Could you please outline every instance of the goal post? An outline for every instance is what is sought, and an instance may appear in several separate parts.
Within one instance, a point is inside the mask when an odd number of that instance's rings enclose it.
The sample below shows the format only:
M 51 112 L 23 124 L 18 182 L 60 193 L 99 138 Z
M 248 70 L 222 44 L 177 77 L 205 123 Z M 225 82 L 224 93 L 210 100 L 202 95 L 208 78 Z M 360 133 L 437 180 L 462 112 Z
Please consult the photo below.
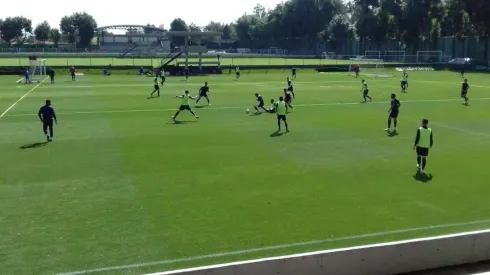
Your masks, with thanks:
M 441 51 L 417 51 L 416 62 L 419 63 L 442 63 L 443 59 L 443 52 Z
M 40 82 L 44 80 L 46 78 L 47 74 L 46 59 L 38 59 L 35 57 L 30 57 L 29 59 L 30 65 L 28 70 L 30 83 L 31 82 Z M 20 83 L 24 81 L 25 81 L 25 76 L 22 78 L 15 82 Z
M 406 60 L 406 52 L 404 51 L 385 51 L 384 54 L 384 61 L 393 62 L 405 62 Z
M 373 59 L 355 58 L 351 58 L 349 66 L 349 73 L 353 73 L 353 69 L 355 65 L 359 65 L 360 73 L 363 75 L 376 78 L 392 78 L 396 76 L 392 73 L 390 73 L 388 69 L 384 67 L 384 61 L 381 59 Z

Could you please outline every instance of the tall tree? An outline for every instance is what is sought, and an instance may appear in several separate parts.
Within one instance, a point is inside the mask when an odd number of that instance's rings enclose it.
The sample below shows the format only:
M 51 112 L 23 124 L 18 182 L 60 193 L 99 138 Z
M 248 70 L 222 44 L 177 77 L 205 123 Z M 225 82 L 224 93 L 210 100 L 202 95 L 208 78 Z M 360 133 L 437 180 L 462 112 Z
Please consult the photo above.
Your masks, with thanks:
M 489 50 L 490 28 L 490 1 L 486 0 L 466 0 L 466 10 L 468 11 L 469 17 L 474 26 L 478 33 L 484 40 L 485 49 L 484 50 L 484 56 L 485 60 L 489 60 Z
M 25 39 L 26 33 L 32 33 L 32 21 L 26 18 L 21 16 L 16 17 L 10 17 L 6 18 L 1 22 L 0 27 L 0 32 L 2 40 L 3 40 L 9 44 L 11 44 L 13 40 L 17 40 L 19 43 L 23 43 Z
M 211 21 L 209 24 L 204 27 L 204 31 L 211 31 L 222 32 L 225 26 L 222 23 L 214 21 Z
M 200 27 L 193 23 L 192 22 L 189 26 L 189 30 L 195 32 L 202 32 L 202 31 L 201 27 Z
M 43 42 L 43 43 L 49 39 L 51 28 L 48 22 L 47 21 L 41 22 L 43 23 L 38 24 L 34 30 L 34 33 L 36 37 L 36 40 Z
M 231 39 L 232 31 L 231 27 L 228 24 L 224 26 L 222 32 L 223 32 L 222 36 L 222 39 L 227 40 Z
M 328 25 L 326 31 L 322 34 L 328 41 L 330 45 L 333 50 L 337 50 L 339 45 L 340 45 L 346 41 L 354 38 L 354 31 L 349 22 L 349 20 L 346 15 L 340 14 L 335 15 Z
M 52 30 L 51 28 L 49 35 L 49 39 L 53 42 L 55 47 L 58 48 L 59 43 L 61 39 L 61 34 L 59 30 L 60 29 L 53 28 Z
M 189 28 L 184 20 L 180 18 L 177 18 L 173 20 L 170 25 L 170 31 L 189 31 Z M 176 37 L 171 37 L 171 41 L 175 44 L 180 45 L 184 45 L 185 43 L 185 38 L 180 36 L 174 36 Z
M 77 44 L 81 47 L 87 47 L 89 46 L 94 35 L 95 28 L 97 27 L 97 23 L 93 17 L 85 12 L 81 13 L 75 13 L 69 16 L 66 16 L 61 19 L 60 25 L 61 31 L 67 38 L 68 42 L 73 44 Z

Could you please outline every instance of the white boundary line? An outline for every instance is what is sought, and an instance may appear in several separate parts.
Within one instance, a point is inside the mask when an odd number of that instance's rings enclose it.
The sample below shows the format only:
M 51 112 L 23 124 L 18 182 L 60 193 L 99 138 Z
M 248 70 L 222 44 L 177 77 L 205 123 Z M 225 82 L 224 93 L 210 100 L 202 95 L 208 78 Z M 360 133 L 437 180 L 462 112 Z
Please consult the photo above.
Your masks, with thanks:
M 44 79 L 30 90 L 21 97 L 9 107 L 1 114 L 0 113 L 0 118 L 4 117 L 7 113 L 8 112 L 14 107 L 23 99 L 28 95 L 42 84 L 47 78 Z
M 100 114 L 123 113 L 152 112 L 163 112 L 174 111 L 178 108 L 170 108 L 168 109 L 144 109 L 122 110 L 93 111 L 86 111 L 58 113 L 58 115 L 67 115 L 90 114 Z M 360 101 L 358 102 L 337 102 L 323 103 L 301 104 L 294 105 L 294 107 L 301 107 L 324 106 L 332 106 L 355 105 L 361 105 Z M 462 100 L 458 98 L 456 99 L 448 99 L 418 100 L 414 100 L 402 101 L 402 103 L 418 103 L 441 102 L 451 102 L 458 101 Z M 198 110 L 216 110 L 237 109 L 248 108 L 251 106 L 224 106 L 222 107 L 204 107 Z M 6 117 L 15 117 L 30 116 L 34 116 L 37 114 L 29 114 L 25 113 L 23 114 L 18 114 L 6 115 Z M 486 98 L 472 98 L 471 101 L 483 101 L 490 100 L 490 97 Z M 379 101 L 367 103 L 368 105 L 373 104 L 388 104 L 388 101 Z
M 219 258 L 231 256 L 251 254 L 252 253 L 267 251 L 272 251 L 296 247 L 300 247 L 344 241 L 352 240 L 367 239 L 378 237 L 408 233 L 440 229 L 476 225 L 490 223 L 490 219 L 486 220 L 480 220 L 463 223 L 456 223 L 436 225 L 421 227 L 372 233 L 334 238 L 304 242 L 271 246 L 242 250 L 198 256 L 174 259 L 153 262 L 116 266 L 92 269 L 61 273 L 57 275 L 75 275 L 95 273 L 106 272 L 129 269 L 133 269 L 154 266 L 165 265 L 202 260 Z

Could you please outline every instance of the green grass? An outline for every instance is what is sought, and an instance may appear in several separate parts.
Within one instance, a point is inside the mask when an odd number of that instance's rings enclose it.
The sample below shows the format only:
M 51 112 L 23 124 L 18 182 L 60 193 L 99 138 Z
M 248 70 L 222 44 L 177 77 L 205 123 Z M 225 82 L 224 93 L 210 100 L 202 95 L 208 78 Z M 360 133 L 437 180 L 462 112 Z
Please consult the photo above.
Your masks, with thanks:
M 360 80 L 343 74 L 319 74 L 303 70 L 295 81 L 297 109 L 288 116 L 291 132 L 275 138 L 276 122 L 274 115 L 247 116 L 244 111 L 255 104 L 254 93 L 259 92 L 268 100 L 279 96 L 287 75 L 280 72 L 245 73 L 238 83 L 230 75 L 168 79 L 161 98 L 147 99 L 152 87 L 152 78 L 132 76 L 84 76 L 73 83 L 65 76 L 59 77 L 55 85 L 43 83 L 0 119 L 0 274 L 48 274 L 177 259 L 272 246 L 445 224 L 460 223 L 490 219 L 488 156 L 490 152 L 490 82 L 487 75 L 469 74 L 471 107 L 462 106 L 459 97 L 459 75 L 447 72 L 410 73 L 409 94 L 400 94 L 398 80 L 368 79 L 374 103 L 361 104 Z M 344 240 L 203 259 L 181 261 L 99 273 L 108 274 L 134 274 L 207 264 L 448 233 L 490 227 L 490 221 L 476 224 L 453 226 Z M 415 132 L 422 118 L 430 119 L 436 143 L 430 154 L 427 172 L 432 175 L 432 180 L 424 182 L 414 176 L 416 159 L 412 148 Z M 172 97 L 188 89 L 194 94 L 204 81 L 210 81 L 212 108 L 195 108 L 201 118 L 198 122 L 186 112 L 178 118 L 184 123 L 174 124 L 170 118 L 180 101 Z M 44 141 L 36 112 L 46 98 L 52 99 L 60 120 L 54 143 L 29 149 L 19 147 Z M 17 77 L 1 77 L 0 82 L 0 112 L 4 111 L 35 85 L 15 85 Z M 389 95 L 397 92 L 402 103 L 399 121 L 399 136 L 390 137 L 385 134 Z
M 53 58 L 47 57 L 47 66 L 104 66 L 111 64 L 114 66 L 123 66 L 127 65 L 134 66 L 159 66 L 160 64 L 161 58 L 86 58 Z M 221 66 L 227 66 L 231 65 L 236 66 L 241 66 L 260 65 L 264 66 L 271 65 L 297 66 L 310 65 L 320 65 L 350 64 L 349 60 L 304 59 L 300 58 L 296 59 L 292 58 L 251 58 L 239 57 L 233 58 L 225 57 L 221 59 Z M 29 66 L 29 62 L 28 58 L 0 58 L 0 66 Z M 218 60 L 214 57 L 207 57 L 202 59 L 203 62 L 215 62 Z M 172 62 L 171 64 L 178 62 L 182 63 L 185 62 L 185 58 L 178 58 L 177 60 Z M 198 62 L 198 58 L 190 58 L 189 62 Z

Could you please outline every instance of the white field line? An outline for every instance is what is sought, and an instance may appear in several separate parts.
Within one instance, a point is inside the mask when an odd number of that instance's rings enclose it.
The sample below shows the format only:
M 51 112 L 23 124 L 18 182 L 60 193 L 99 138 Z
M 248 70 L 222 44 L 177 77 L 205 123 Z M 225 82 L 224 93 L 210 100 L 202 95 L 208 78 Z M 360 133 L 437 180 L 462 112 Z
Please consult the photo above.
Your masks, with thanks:
M 76 271 L 63 273 L 59 273 L 58 275 L 75 275 L 95 273 L 115 271 L 120 270 L 141 268 L 145 267 L 166 265 L 178 263 L 195 261 L 220 258 L 232 256 L 243 255 L 267 251 L 272 251 L 297 247 L 302 247 L 314 245 L 345 241 L 367 239 L 378 237 L 416 232 L 428 231 L 430 230 L 460 227 L 490 223 L 490 220 L 478 220 L 476 221 L 461 223 L 456 223 L 436 225 L 388 231 L 358 235 L 334 238 L 287 244 L 271 246 L 242 250 L 198 256 L 165 260 L 161 261 L 143 263 L 108 267 Z
M 91 111 L 87 111 L 58 113 L 58 115 L 67 115 L 90 114 L 99 114 L 122 113 L 152 112 L 162 112 L 175 111 L 177 108 L 171 108 L 169 109 L 143 109 L 123 110 Z M 322 103 L 302 104 L 292 105 L 295 107 L 330 106 L 358 105 L 360 105 L 360 102 L 331 102 L 329 103 Z M 450 102 L 459 101 L 462 99 L 444 99 L 422 100 L 418 100 L 404 101 L 401 103 L 418 103 L 441 102 Z M 198 110 L 215 110 L 238 109 L 248 108 L 251 106 L 224 106 L 222 107 L 205 107 Z M 18 114 L 6 115 L 6 117 L 35 116 L 37 114 L 30 114 L 24 113 L 26 114 Z M 483 101 L 490 100 L 490 97 L 486 98 L 473 98 L 472 101 Z M 389 104 L 389 101 L 380 101 L 378 102 L 371 102 L 366 104 Z
M 7 113 L 9 111 L 14 107 L 23 99 L 28 95 L 42 84 L 47 78 L 44 79 L 30 90 L 22 96 L 15 102 L 9 107 L 1 114 L 0 113 L 0 118 L 4 117 Z

